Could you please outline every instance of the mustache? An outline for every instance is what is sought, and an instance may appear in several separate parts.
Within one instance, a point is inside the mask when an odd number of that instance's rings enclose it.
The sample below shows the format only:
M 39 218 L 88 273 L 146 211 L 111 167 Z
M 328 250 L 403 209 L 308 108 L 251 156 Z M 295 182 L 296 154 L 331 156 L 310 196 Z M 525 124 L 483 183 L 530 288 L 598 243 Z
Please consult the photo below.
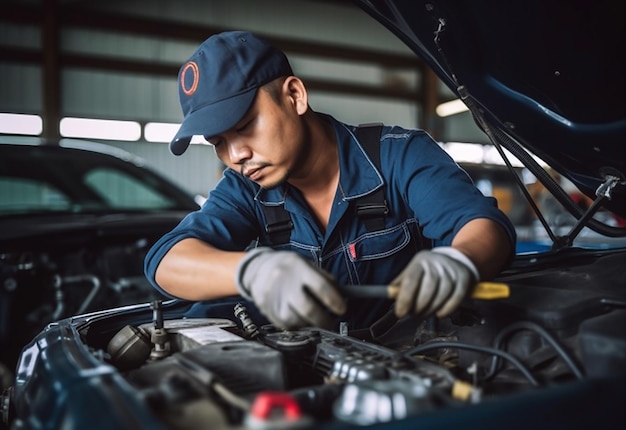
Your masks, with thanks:
M 245 176 L 245 172 L 250 170 L 263 168 L 271 165 L 272 164 L 268 162 L 250 161 L 245 161 L 240 167 L 240 174 Z

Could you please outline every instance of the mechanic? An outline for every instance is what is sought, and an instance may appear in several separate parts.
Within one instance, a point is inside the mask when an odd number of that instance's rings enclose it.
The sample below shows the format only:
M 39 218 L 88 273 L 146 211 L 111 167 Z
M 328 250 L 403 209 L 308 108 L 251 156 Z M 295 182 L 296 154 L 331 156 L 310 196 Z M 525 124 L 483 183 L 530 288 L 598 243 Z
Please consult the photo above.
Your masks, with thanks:
M 357 128 L 311 109 L 304 81 L 294 75 L 285 53 L 249 32 L 230 31 L 210 36 L 179 70 L 179 92 L 184 121 L 169 147 L 173 155 L 183 154 L 194 135 L 204 136 L 227 169 L 200 210 L 190 214 L 153 246 L 145 259 L 145 273 L 153 285 L 165 295 L 206 304 L 206 316 L 223 317 L 220 306 L 242 300 L 279 328 L 290 329 L 312 326 L 337 329 L 339 321 L 345 321 L 350 329 L 368 327 L 388 311 L 400 318 L 409 315 L 446 317 L 456 309 L 478 281 L 494 278 L 512 259 L 516 237 L 513 226 L 492 197 L 483 196 L 468 176 L 426 132 L 385 125 L 375 139 L 374 150 L 366 150 L 362 138 L 356 139 Z M 400 288 L 396 299 L 347 297 L 342 291 L 341 285 L 393 285 Z M 367 201 L 381 188 L 380 200 Z

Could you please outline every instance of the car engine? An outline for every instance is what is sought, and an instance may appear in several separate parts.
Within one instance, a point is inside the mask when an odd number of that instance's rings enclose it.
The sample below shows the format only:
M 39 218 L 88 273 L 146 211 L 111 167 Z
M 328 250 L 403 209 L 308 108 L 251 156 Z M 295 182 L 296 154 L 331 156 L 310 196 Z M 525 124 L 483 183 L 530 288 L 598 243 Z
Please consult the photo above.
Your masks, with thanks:
M 350 333 L 341 326 L 337 332 L 314 328 L 289 331 L 279 330 L 270 325 L 257 327 L 241 303 L 233 307 L 233 320 L 210 318 L 164 318 L 160 301 L 152 301 L 152 321 L 139 324 L 128 324 L 103 338 L 101 326 L 81 329 L 82 337 L 98 356 L 119 370 L 133 392 L 168 429 L 197 429 L 210 422 L 212 428 L 281 428 L 316 427 L 331 423 L 359 426 L 393 422 L 440 410 L 484 403 L 495 399 L 574 381 L 623 375 L 626 345 L 626 314 L 623 288 L 619 287 L 619 273 L 604 270 L 626 255 L 622 253 L 598 258 L 584 264 L 574 258 L 570 267 L 559 274 L 510 275 L 511 297 L 504 300 L 469 300 L 449 318 L 420 320 L 411 318 L 398 321 L 387 331 L 377 336 Z M 594 288 L 579 287 L 572 292 L 572 280 L 584 275 Z
M 219 319 L 179 319 L 167 321 L 161 329 L 149 324 L 134 328 L 126 327 L 113 338 L 108 349 L 118 367 L 134 367 L 136 359 L 148 357 L 144 364 L 127 372 L 128 381 L 156 414 L 173 429 L 189 429 L 202 422 L 225 428 L 243 424 L 252 425 L 255 420 L 267 423 L 310 424 L 312 419 L 323 421 L 333 418 L 361 425 L 390 421 L 447 404 L 453 404 L 479 397 L 480 393 L 458 379 L 448 370 L 431 362 L 398 355 L 395 351 L 322 329 L 307 329 L 292 331 L 279 331 L 267 326 L 255 330 L 252 340 L 249 333 L 242 333 L 232 321 Z M 151 349 L 149 339 L 160 339 L 156 341 Z M 448 394 L 452 389 L 459 400 Z
M 552 253 L 522 257 L 496 280 L 509 286 L 510 295 L 504 298 L 468 298 L 447 318 L 389 317 L 390 312 L 366 330 L 350 330 L 341 322 L 336 331 L 310 327 L 287 331 L 256 323 L 244 302 L 232 301 L 232 318 L 201 317 L 193 310 L 194 302 L 156 299 L 148 302 L 72 316 L 49 324 L 22 350 L 13 383 L 0 397 L 0 421 L 10 429 L 82 429 L 95 423 L 93 428 L 148 429 L 152 430 L 341 428 L 417 426 L 428 429 L 445 428 L 462 422 L 468 427 L 485 429 L 518 428 L 588 428 L 601 417 L 622 422 L 626 360 L 626 292 L 622 286 L 626 251 L 582 251 L 573 248 Z M 518 422 L 511 422 L 511 415 L 520 416 L 533 411 Z

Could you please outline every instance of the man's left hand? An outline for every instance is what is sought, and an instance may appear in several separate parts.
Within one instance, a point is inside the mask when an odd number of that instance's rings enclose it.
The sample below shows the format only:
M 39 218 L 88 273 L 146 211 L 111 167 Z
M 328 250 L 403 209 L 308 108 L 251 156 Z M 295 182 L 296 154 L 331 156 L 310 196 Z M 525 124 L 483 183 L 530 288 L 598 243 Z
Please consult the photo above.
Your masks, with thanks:
M 447 316 L 455 310 L 479 280 L 479 273 L 472 261 L 460 251 L 451 247 L 439 247 L 432 250 L 424 250 L 415 255 L 400 275 L 393 280 L 390 285 L 399 288 L 394 310 L 399 318 L 411 314 L 425 317 L 435 313 L 440 318 Z

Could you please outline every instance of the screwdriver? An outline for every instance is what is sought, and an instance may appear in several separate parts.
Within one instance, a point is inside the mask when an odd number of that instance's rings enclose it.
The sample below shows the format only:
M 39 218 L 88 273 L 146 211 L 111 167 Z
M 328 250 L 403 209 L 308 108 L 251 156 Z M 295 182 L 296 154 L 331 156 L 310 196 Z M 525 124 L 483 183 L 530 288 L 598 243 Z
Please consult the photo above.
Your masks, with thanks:
M 399 290 L 399 286 L 381 285 L 343 285 L 340 289 L 341 292 L 351 297 L 370 298 L 381 298 L 396 299 Z M 478 282 L 469 296 L 474 299 L 487 300 L 506 298 L 510 296 L 510 290 L 507 284 L 499 282 Z

